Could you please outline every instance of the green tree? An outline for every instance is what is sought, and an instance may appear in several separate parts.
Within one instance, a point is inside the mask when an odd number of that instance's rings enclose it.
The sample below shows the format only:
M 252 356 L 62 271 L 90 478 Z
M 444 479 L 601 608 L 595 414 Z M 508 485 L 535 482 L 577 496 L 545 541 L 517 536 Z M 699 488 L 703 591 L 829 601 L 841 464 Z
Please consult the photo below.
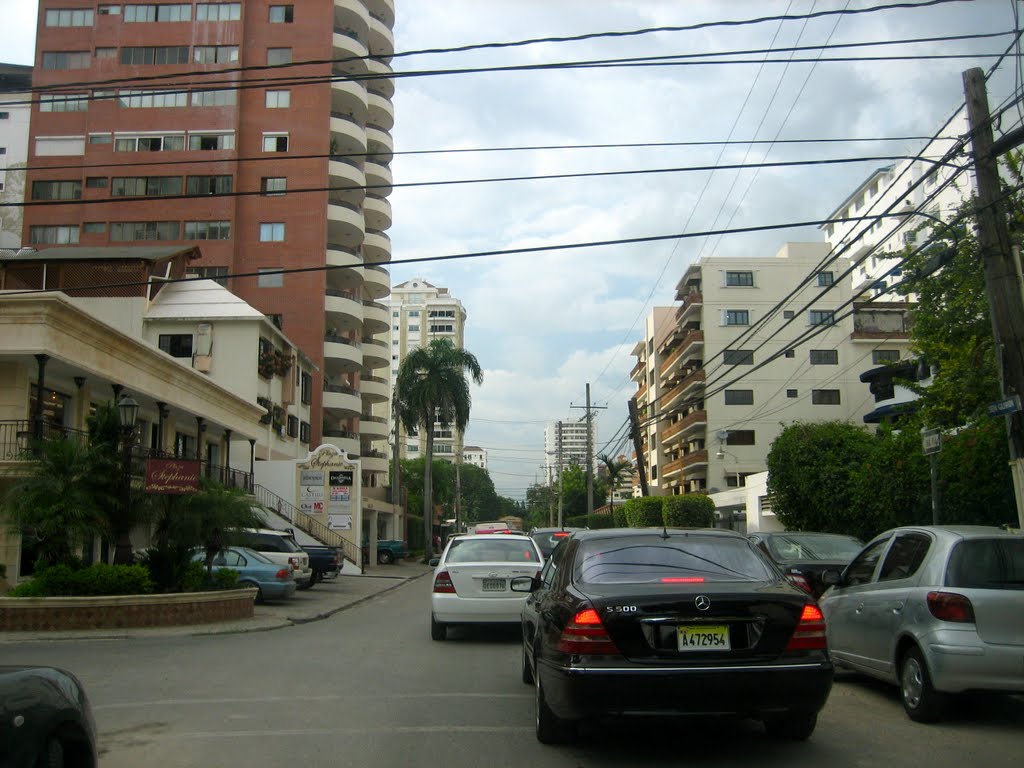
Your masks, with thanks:
M 587 514 L 587 497 L 586 474 L 582 467 L 576 464 L 572 464 L 563 470 L 560 483 L 562 500 L 562 517 L 563 521 L 568 518 Z
M 557 488 L 546 484 L 534 484 L 527 489 L 526 496 L 526 518 L 528 527 L 549 527 L 553 522 L 557 513 Z
M 490 520 L 499 506 L 498 495 L 495 489 L 494 484 L 487 470 L 471 464 L 462 464 L 460 469 L 461 481 L 461 521 L 468 523 Z
M 597 457 L 604 469 L 603 476 L 606 483 L 607 493 L 606 497 L 610 506 L 609 513 L 614 516 L 614 492 L 625 478 L 631 476 L 633 471 L 633 464 L 627 460 L 614 457 L 607 454 L 599 454 Z
M 663 508 L 663 514 L 665 525 L 671 527 L 685 527 L 712 528 L 715 524 L 715 504 L 709 496 L 702 494 L 686 494 L 682 495 L 664 497 Z
M 483 372 L 475 356 L 446 338 L 433 339 L 428 346 L 410 351 L 401 362 L 396 380 L 396 414 L 400 423 L 407 431 L 424 430 L 426 441 L 426 457 L 433 457 L 434 425 L 438 423 L 447 428 L 454 425 L 457 432 L 463 432 L 468 424 L 471 402 L 467 373 L 475 383 L 482 384 Z M 425 546 L 425 557 L 428 561 L 433 555 L 433 538 L 432 534 L 433 506 L 432 461 L 424 464 L 423 499 Z

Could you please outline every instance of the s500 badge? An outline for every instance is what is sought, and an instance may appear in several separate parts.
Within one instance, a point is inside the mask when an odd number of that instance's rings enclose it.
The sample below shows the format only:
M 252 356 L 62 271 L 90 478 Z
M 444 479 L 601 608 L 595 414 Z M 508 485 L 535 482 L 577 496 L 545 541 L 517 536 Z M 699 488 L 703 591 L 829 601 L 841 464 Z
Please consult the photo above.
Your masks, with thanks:
M 605 610 L 610 613 L 626 613 L 637 612 L 638 609 L 637 606 L 628 605 L 626 606 L 607 606 Z

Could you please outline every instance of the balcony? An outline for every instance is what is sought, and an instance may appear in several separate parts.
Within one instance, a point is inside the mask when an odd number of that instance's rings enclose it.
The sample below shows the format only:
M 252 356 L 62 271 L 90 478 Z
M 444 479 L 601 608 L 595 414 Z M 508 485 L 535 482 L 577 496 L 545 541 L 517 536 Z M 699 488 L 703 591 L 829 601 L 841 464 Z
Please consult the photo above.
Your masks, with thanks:
M 367 265 L 362 269 L 363 283 L 363 288 L 366 295 L 373 299 L 380 299 L 386 297 L 390 294 L 390 276 L 386 268 L 375 265 Z
M 681 301 L 681 305 L 677 309 L 675 315 L 676 320 L 681 326 L 693 320 L 699 320 L 700 312 L 702 305 L 702 293 L 696 290 L 692 290 L 684 294 L 676 297 Z
M 360 126 L 365 125 L 368 113 L 367 98 L 366 91 L 363 85 L 363 81 L 339 80 L 331 80 L 331 108 L 332 118 L 337 112 L 346 115 Z
M 387 401 L 389 396 L 389 385 L 387 380 L 383 378 L 365 374 L 360 377 L 359 387 L 364 403 L 371 404 L 375 404 Z
M 360 418 L 360 434 L 363 439 L 368 438 L 372 440 L 386 440 L 389 433 L 388 425 L 385 418 L 371 415 L 362 415 Z
M 382 303 L 367 300 L 363 300 L 362 304 L 363 308 L 363 332 L 373 335 L 384 333 L 390 328 L 390 309 Z
M 366 177 L 358 162 L 347 157 L 340 157 L 336 159 L 330 159 L 328 165 L 328 183 L 331 188 L 329 193 L 332 198 L 339 199 L 357 206 L 363 203 L 366 193 L 365 189 Z
M 390 202 L 386 199 L 373 194 L 367 194 L 363 203 L 363 210 L 366 226 L 376 230 L 385 230 L 391 227 L 392 221 L 392 212 Z
M 323 441 L 331 444 L 351 455 L 359 456 L 359 439 L 358 434 L 347 429 L 336 427 L 327 427 L 325 426 L 323 430 Z
M 360 462 L 362 471 L 376 473 L 387 473 L 389 470 L 389 460 L 382 452 L 376 451 L 363 451 L 360 457 L 362 462 Z
M 332 377 L 347 373 L 359 371 L 363 365 L 363 355 L 360 343 L 344 337 L 332 334 L 326 334 L 324 345 L 324 363 L 325 373 Z
M 363 251 L 365 260 L 367 264 L 377 264 L 390 262 L 391 258 L 391 243 L 390 238 L 385 232 L 371 228 L 366 230 L 363 245 Z
M 391 169 L 384 164 L 368 158 L 364 165 L 364 169 L 368 191 L 372 191 L 376 195 L 384 197 L 390 195 L 393 190 L 393 178 Z
M 393 140 L 389 132 L 381 126 L 370 123 L 367 123 L 366 127 L 367 147 L 367 152 L 374 161 L 389 163 L 393 160 Z
M 684 477 L 694 474 L 699 471 L 706 470 L 708 462 L 708 453 L 707 449 L 700 449 L 689 453 L 683 456 L 679 461 L 679 467 Z
M 330 129 L 331 153 L 340 159 L 340 156 L 363 155 L 366 151 L 366 133 L 362 123 L 348 112 L 337 110 L 332 106 L 329 129 Z
M 347 332 L 361 329 L 363 322 L 363 306 L 361 301 L 352 295 L 329 288 L 325 292 L 325 308 L 327 315 L 326 322 L 338 332 L 343 334 Z
M 367 42 L 369 38 L 368 16 L 364 12 L 361 19 L 356 15 L 351 16 L 339 25 L 336 21 L 333 31 L 332 50 L 332 72 L 337 75 L 344 75 L 361 76 L 367 74 L 366 59 L 368 53 Z M 357 1 L 352 5 L 360 5 Z M 336 9 L 335 13 L 336 19 L 338 14 Z
M 631 380 L 636 380 L 638 374 L 646 373 L 646 360 L 639 360 L 632 369 L 630 375 Z M 646 383 L 646 375 L 644 375 L 641 380 Z
M 379 19 L 389 28 L 393 28 L 395 21 L 395 11 L 394 0 L 365 0 L 365 4 L 368 9 L 370 16 Z
M 339 244 L 344 247 L 351 248 L 356 248 L 362 243 L 364 236 L 364 220 L 361 210 L 356 206 L 341 200 L 329 199 L 328 203 L 328 241 Z
M 362 409 L 362 401 L 358 390 L 342 385 L 324 384 L 323 406 L 330 416 L 336 419 L 344 419 L 359 416 Z
M 663 445 L 670 444 L 674 439 L 684 435 L 688 436 L 696 432 L 706 429 L 707 419 L 707 410 L 697 410 L 685 416 L 681 419 L 671 424 L 659 432 L 659 443 Z
M 692 398 L 697 396 L 703 391 L 703 387 L 705 380 L 705 370 L 702 368 L 688 374 L 682 381 L 666 395 L 662 397 L 661 408 L 663 411 L 667 411 L 680 402 L 688 398 Z
M 395 90 L 392 68 L 390 64 L 378 59 L 369 59 L 366 63 L 370 78 L 365 83 L 367 90 L 389 99 L 394 98 Z
M 659 375 L 664 378 L 669 373 L 680 366 L 684 362 L 695 354 L 703 354 L 704 333 L 700 330 L 690 330 L 681 340 L 678 347 L 662 364 L 659 369 Z
M 367 94 L 368 117 L 368 123 L 379 126 L 385 130 L 390 131 L 394 128 L 394 110 L 391 100 L 371 91 Z M 373 81 L 369 81 L 368 85 L 372 85 Z
M 375 369 L 390 367 L 390 355 L 388 345 L 383 341 L 370 338 L 364 338 L 362 343 L 363 359 L 363 363 L 366 368 Z
M 371 55 L 389 63 L 395 52 L 394 34 L 385 17 L 376 14 L 371 10 L 369 17 L 369 50 Z
M 866 307 L 854 303 L 853 320 L 853 331 L 849 337 L 853 340 L 874 340 L 883 339 L 904 340 L 908 339 L 911 326 L 911 317 L 908 313 L 909 306 L 905 303 L 889 304 L 872 303 Z
M 327 286 L 332 289 L 353 294 L 360 289 L 363 283 L 362 270 L 362 259 L 356 250 L 334 243 L 327 243 L 326 264 L 330 269 L 326 270 Z

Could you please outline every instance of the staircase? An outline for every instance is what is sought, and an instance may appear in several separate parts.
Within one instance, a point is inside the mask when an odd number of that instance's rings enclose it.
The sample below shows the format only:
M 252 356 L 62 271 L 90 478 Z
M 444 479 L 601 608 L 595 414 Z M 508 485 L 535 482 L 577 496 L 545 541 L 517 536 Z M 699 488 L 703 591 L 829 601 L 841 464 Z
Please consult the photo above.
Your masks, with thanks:
M 362 571 L 362 557 L 359 548 L 336 531 L 329 528 L 322 523 L 263 486 L 255 484 L 252 494 L 261 506 L 285 519 L 293 526 L 309 535 L 326 546 L 337 548 L 342 554 L 343 558 Z

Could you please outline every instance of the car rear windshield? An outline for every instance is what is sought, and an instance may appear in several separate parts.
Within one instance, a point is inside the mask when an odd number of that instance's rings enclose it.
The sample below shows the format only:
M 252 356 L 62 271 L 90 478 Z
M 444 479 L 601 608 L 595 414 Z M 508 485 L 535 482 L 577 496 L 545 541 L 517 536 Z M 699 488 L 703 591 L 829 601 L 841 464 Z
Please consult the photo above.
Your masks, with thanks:
M 1017 538 L 970 539 L 959 542 L 953 549 L 947 567 L 946 584 L 951 587 L 988 589 L 1007 589 L 1024 590 L 1024 537 Z
M 746 540 L 713 536 L 672 536 L 667 539 L 655 535 L 650 537 L 629 537 L 589 540 L 584 542 L 576 559 L 574 578 L 577 582 L 610 584 L 696 582 L 774 581 L 779 577 L 752 548 Z
M 538 557 L 532 542 L 528 537 L 510 536 L 506 539 L 459 539 L 452 542 L 446 558 L 446 563 L 450 564 L 484 562 L 538 562 Z
M 849 562 L 861 550 L 863 545 L 855 539 L 840 536 L 820 535 L 775 535 L 768 537 L 767 544 L 772 556 L 778 560 L 816 560 Z

